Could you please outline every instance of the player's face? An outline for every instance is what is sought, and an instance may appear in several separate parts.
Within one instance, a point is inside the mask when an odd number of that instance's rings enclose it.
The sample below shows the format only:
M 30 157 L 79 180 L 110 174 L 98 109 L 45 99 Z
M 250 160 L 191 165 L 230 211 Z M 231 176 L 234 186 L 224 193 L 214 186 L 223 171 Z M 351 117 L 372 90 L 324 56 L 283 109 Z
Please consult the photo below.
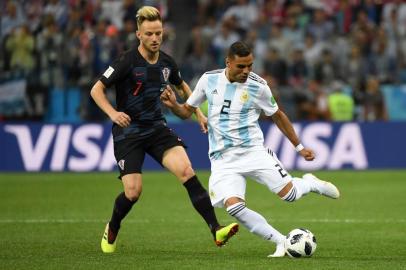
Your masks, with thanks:
M 151 53 L 155 53 L 159 51 L 162 42 L 163 30 L 162 22 L 158 20 L 152 21 L 145 20 L 140 26 L 139 30 L 137 32 L 137 36 L 140 41 L 141 45 L 145 48 L 144 49 Z
M 237 82 L 242 83 L 246 82 L 247 79 L 249 74 L 252 70 L 253 61 L 254 59 L 252 53 L 247 56 L 242 57 L 238 56 L 237 55 L 232 58 L 227 57 L 226 62 L 227 67 L 228 71 L 228 79 L 232 82 Z

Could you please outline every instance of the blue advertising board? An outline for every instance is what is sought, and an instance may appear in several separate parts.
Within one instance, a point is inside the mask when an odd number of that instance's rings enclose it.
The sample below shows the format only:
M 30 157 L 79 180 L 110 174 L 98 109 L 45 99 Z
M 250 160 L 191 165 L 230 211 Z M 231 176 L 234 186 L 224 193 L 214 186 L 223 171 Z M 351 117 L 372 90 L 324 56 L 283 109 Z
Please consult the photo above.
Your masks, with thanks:
M 311 162 L 304 161 L 295 151 L 293 146 L 280 132 L 276 126 L 268 122 L 263 122 L 260 126 L 264 132 L 265 145 L 275 151 L 286 169 L 314 170 L 319 169 L 354 169 L 361 170 L 365 169 L 406 168 L 406 145 L 403 140 L 406 136 L 406 122 L 370 123 L 335 123 L 321 122 L 295 123 L 294 127 L 304 145 L 313 149 L 316 154 L 316 159 Z M 76 125 L 69 124 L 3 123 L 0 126 L 0 171 L 116 171 L 116 162 L 114 158 L 110 124 L 100 124 L 92 123 Z M 188 147 L 188 152 L 194 168 L 199 169 L 210 169 L 210 163 L 207 155 L 208 147 L 207 136 L 201 132 L 197 124 L 193 122 L 185 122 L 177 124 L 172 124 L 171 128 L 185 141 Z M 144 170 L 154 170 L 161 169 L 160 165 L 148 157 L 145 161 Z

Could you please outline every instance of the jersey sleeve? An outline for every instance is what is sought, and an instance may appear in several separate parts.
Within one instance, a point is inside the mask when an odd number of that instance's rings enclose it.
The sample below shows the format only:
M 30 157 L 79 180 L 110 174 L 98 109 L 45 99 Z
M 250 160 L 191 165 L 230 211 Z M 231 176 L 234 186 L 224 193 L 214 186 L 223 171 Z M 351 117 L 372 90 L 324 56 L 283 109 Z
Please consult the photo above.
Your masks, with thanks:
M 204 102 L 207 98 L 205 92 L 207 81 L 207 80 L 206 76 L 202 76 L 199 80 L 191 95 L 187 100 L 186 103 L 191 106 L 196 108 L 200 106 L 200 104 Z
M 106 87 L 110 87 L 123 78 L 127 75 L 130 69 L 131 65 L 130 61 L 131 61 L 130 55 L 128 54 L 122 54 L 119 58 L 114 61 L 104 72 L 99 79 Z
M 268 85 L 264 85 L 261 89 L 262 92 L 260 96 L 259 95 L 258 104 L 257 102 L 258 107 L 264 111 L 265 115 L 270 116 L 274 114 L 279 108 L 272 94 L 271 90 Z
M 183 82 L 183 78 L 182 80 L 181 75 L 178 67 L 176 63 L 172 58 L 170 62 L 172 71 L 169 77 L 169 82 L 174 85 L 178 86 Z

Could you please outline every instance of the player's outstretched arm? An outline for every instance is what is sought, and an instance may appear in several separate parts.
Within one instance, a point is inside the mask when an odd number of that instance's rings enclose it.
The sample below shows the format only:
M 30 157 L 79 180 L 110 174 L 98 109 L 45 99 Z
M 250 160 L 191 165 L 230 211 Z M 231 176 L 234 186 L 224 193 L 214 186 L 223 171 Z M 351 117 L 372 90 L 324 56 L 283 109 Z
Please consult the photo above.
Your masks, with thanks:
M 171 89 L 168 85 L 161 95 L 160 98 L 163 104 L 169 108 L 174 114 L 183 119 L 186 119 L 190 117 L 196 110 L 196 108 L 192 107 L 187 104 L 179 104 L 176 99 L 176 96 L 172 89 Z
M 192 92 L 188 84 L 184 81 L 178 86 L 174 86 L 174 87 L 176 91 L 183 100 L 186 101 L 188 97 L 192 94 Z M 198 122 L 200 126 L 203 133 L 207 133 L 208 129 L 208 123 L 207 118 L 199 108 L 196 108 L 194 112 L 196 116 Z
M 278 127 L 281 131 L 290 141 L 296 148 L 296 149 L 300 155 L 308 161 L 310 161 L 314 160 L 315 156 L 314 152 L 310 149 L 308 148 L 304 148 L 300 143 L 300 141 L 294 129 L 292 124 L 286 114 L 284 113 L 280 110 L 276 112 L 271 116 L 273 121 Z

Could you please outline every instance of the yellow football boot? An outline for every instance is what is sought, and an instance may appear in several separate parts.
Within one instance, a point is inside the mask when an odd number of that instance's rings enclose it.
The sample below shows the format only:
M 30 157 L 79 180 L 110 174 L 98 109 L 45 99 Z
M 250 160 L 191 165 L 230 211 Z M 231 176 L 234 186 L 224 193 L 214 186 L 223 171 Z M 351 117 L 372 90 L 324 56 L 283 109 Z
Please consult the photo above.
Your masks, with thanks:
M 108 240 L 109 238 L 109 233 L 112 233 L 110 229 L 109 228 L 109 224 L 107 223 L 103 236 L 101 242 L 101 248 L 104 253 L 111 253 L 115 252 L 116 246 L 116 241 L 115 237 L 113 243 L 110 244 Z
M 220 247 L 226 244 L 229 239 L 238 232 L 239 226 L 237 223 L 233 223 L 231 224 L 223 227 L 223 226 L 215 232 L 215 242 L 218 247 Z

